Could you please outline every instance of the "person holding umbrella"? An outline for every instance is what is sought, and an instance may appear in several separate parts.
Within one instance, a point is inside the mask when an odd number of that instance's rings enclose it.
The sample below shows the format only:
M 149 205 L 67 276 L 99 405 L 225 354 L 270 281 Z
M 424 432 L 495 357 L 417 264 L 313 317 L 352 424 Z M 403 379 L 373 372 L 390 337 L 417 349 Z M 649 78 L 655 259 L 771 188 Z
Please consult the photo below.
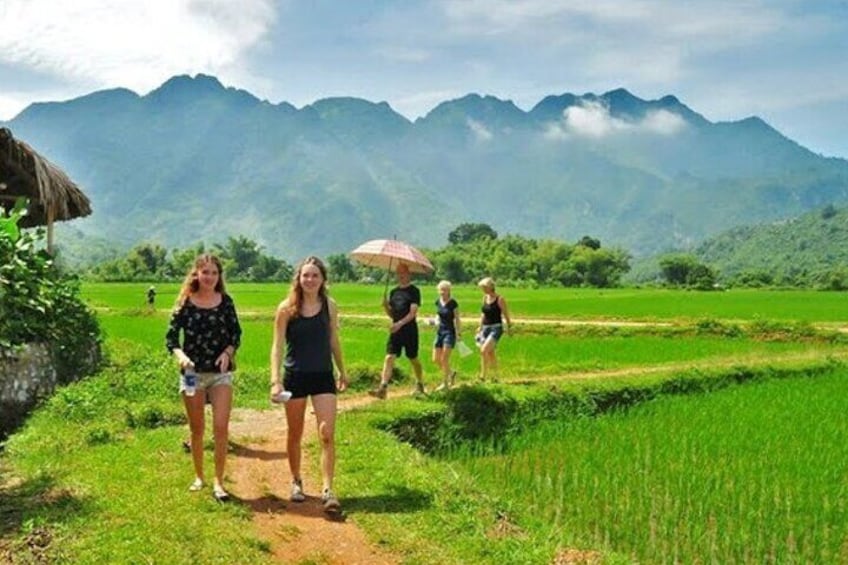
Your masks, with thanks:
M 399 285 L 392 289 L 388 296 L 383 298 L 383 308 L 392 321 L 386 348 L 386 353 L 381 374 L 381 383 L 377 389 L 370 391 L 371 395 L 384 400 L 387 395 L 388 385 L 392 375 L 396 358 L 404 351 L 412 366 L 416 380 L 416 395 L 425 393 L 423 378 L 423 368 L 418 358 L 419 346 L 419 336 L 416 316 L 421 303 L 421 297 L 420 290 L 411 283 L 411 275 L 409 266 L 402 262 L 397 265 L 396 273 Z

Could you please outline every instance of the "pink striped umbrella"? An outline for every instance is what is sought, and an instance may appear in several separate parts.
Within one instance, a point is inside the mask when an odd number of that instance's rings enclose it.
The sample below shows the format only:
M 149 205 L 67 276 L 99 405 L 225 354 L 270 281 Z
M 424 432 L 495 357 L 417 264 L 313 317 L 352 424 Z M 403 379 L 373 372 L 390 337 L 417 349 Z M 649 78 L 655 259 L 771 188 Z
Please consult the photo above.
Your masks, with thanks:
M 375 239 L 363 243 L 350 253 L 351 258 L 364 265 L 374 267 L 384 268 L 391 271 L 396 269 L 399 264 L 407 265 L 411 273 L 425 273 L 432 272 L 434 268 L 428 259 L 418 249 L 402 241 L 383 239 Z

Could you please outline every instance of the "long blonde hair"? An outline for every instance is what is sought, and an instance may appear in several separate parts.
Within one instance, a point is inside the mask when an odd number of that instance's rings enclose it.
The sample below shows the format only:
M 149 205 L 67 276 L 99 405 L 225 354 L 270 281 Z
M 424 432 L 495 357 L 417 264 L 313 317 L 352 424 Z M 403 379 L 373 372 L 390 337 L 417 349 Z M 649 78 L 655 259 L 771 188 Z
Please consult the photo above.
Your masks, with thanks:
M 323 280 L 318 292 L 320 300 L 324 303 L 328 295 L 327 289 L 328 277 L 328 272 L 326 267 L 322 260 L 315 256 L 307 256 L 298 266 L 294 273 L 289 291 L 287 297 L 287 306 L 289 310 L 289 314 L 292 319 L 299 317 L 301 314 L 300 310 L 303 302 L 303 289 L 300 283 L 300 278 L 303 268 L 308 265 L 313 265 L 317 267 L 321 273 Z
M 205 264 L 212 263 L 218 268 L 219 278 L 214 290 L 222 294 L 226 294 L 223 268 L 220 259 L 214 255 L 205 253 L 200 255 L 196 258 L 192 267 L 188 272 L 182 284 L 176 303 L 176 307 L 179 308 L 183 306 L 190 296 L 197 292 L 199 287 L 198 273 Z

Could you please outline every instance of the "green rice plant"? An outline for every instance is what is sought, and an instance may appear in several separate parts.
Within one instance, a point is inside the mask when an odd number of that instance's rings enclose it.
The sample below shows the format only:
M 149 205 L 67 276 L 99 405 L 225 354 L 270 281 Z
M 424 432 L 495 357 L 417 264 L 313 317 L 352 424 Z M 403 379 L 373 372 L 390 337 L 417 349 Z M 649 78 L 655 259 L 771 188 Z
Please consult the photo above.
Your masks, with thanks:
M 513 501 L 513 513 L 534 538 L 567 547 L 580 547 L 620 552 L 639 562 L 844 562 L 848 555 L 848 508 L 843 504 L 845 491 L 844 469 L 848 468 L 848 424 L 844 417 L 848 395 L 848 377 L 842 369 L 820 377 L 776 380 L 735 387 L 704 396 L 661 398 L 635 408 L 595 418 L 553 421 L 536 427 L 511 441 L 508 453 L 494 457 L 468 457 L 461 462 L 464 471 L 478 478 L 479 487 Z
M 526 332 L 520 326 L 511 336 L 502 338 L 498 348 L 500 375 L 505 380 L 530 380 L 593 372 L 619 370 L 640 366 L 671 367 L 684 363 L 733 364 L 797 353 L 824 357 L 844 347 L 828 338 L 805 344 L 794 330 L 783 330 L 784 339 L 773 339 L 777 332 L 768 333 L 772 338 L 764 339 L 757 333 L 751 338 L 744 335 L 726 338 L 726 327 L 710 323 L 707 328 L 688 329 L 684 326 L 666 329 L 638 328 L 610 331 L 590 327 L 578 328 L 535 328 Z M 242 318 L 242 345 L 236 357 L 238 365 L 236 386 L 238 394 L 258 395 L 254 400 L 266 401 L 273 323 L 270 317 Z M 383 320 L 341 319 L 340 337 L 347 366 L 356 366 L 372 375 L 379 375 L 385 353 L 388 326 Z M 165 352 L 164 340 L 168 319 L 164 313 L 148 316 L 129 316 L 115 312 L 99 312 L 98 317 L 108 341 L 124 340 L 142 344 L 158 355 Z M 441 380 L 437 369 L 430 359 L 431 346 L 435 333 L 427 326 L 420 328 L 420 356 L 425 370 L 425 380 L 432 385 Z M 475 382 L 480 366 L 480 356 L 476 354 L 463 358 L 454 353 L 452 363 L 461 383 Z M 409 363 L 402 358 L 395 364 L 404 375 L 410 371 Z
M 532 289 L 498 288 L 506 299 L 513 318 L 630 321 L 662 321 L 710 319 L 729 321 L 771 320 L 837 324 L 844 321 L 843 307 L 845 299 L 842 293 L 805 290 L 788 290 L 736 289 L 720 292 L 699 292 L 675 289 L 592 289 L 550 288 Z M 102 309 L 145 311 L 145 292 L 150 283 L 83 283 L 80 294 L 93 308 Z M 272 316 L 277 306 L 287 293 L 288 285 L 272 283 L 232 283 L 227 286 L 241 312 Z M 369 315 L 383 317 L 381 302 L 384 286 L 343 283 L 331 285 L 331 294 L 339 305 L 342 315 Z M 470 285 L 455 285 L 452 293 L 459 303 L 461 316 L 466 323 L 475 326 L 479 320 L 482 295 L 479 289 Z M 173 308 L 179 287 L 176 283 L 157 283 L 156 309 L 166 313 Z M 421 316 L 435 315 L 434 302 L 438 296 L 434 284 L 417 282 L 422 292 Z

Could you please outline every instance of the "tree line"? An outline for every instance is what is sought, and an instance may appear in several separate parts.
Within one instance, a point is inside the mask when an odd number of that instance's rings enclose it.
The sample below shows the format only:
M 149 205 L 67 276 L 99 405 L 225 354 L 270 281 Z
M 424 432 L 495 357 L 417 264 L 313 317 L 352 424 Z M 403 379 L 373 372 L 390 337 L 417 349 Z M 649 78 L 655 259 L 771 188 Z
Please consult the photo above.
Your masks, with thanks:
M 491 276 L 500 284 L 515 286 L 612 287 L 621 286 L 623 277 L 630 271 L 632 257 L 623 249 L 602 247 L 600 240 L 587 235 L 572 243 L 546 239 L 534 239 L 517 235 L 501 236 L 486 223 L 463 223 L 448 234 L 448 245 L 437 249 L 422 249 L 434 265 L 436 271 L 428 279 L 446 279 L 456 283 L 473 283 L 486 276 Z M 287 261 L 267 254 L 258 243 L 243 236 L 236 236 L 208 247 L 201 243 L 187 248 L 167 250 L 159 244 L 141 243 L 121 257 L 103 262 L 80 273 L 83 278 L 102 281 L 134 281 L 181 280 L 199 253 L 212 252 L 221 258 L 228 279 L 236 281 L 283 282 L 290 280 L 294 269 Z M 658 257 L 656 270 L 637 278 L 641 284 L 660 285 L 701 290 L 711 290 L 724 287 L 810 287 L 835 290 L 848 290 L 848 270 L 842 263 L 818 269 L 790 261 L 773 268 L 749 268 L 726 274 L 696 253 L 673 252 Z M 376 282 L 387 276 L 384 271 L 360 265 L 343 252 L 325 257 L 333 280 L 343 282 Z
M 515 235 L 500 236 L 487 224 L 464 223 L 448 234 L 448 245 L 440 249 L 423 249 L 435 268 L 433 278 L 448 279 L 455 283 L 471 283 L 489 275 L 502 284 L 521 286 L 577 286 L 610 287 L 619 285 L 622 277 L 630 268 L 630 256 L 624 250 L 603 248 L 598 239 L 587 236 L 572 244 L 546 239 L 538 240 Z M 85 279 L 103 281 L 132 281 L 181 280 L 198 254 L 205 252 L 215 253 L 221 259 L 228 281 L 280 282 L 289 280 L 293 273 L 293 266 L 284 260 L 266 254 L 258 243 L 243 236 L 236 236 L 208 247 L 201 243 L 188 248 L 168 250 L 159 244 L 145 243 L 137 245 L 122 257 L 103 262 L 80 273 Z M 345 282 L 377 281 L 386 275 L 381 270 L 360 265 L 343 253 L 327 255 L 326 259 L 333 280 Z

